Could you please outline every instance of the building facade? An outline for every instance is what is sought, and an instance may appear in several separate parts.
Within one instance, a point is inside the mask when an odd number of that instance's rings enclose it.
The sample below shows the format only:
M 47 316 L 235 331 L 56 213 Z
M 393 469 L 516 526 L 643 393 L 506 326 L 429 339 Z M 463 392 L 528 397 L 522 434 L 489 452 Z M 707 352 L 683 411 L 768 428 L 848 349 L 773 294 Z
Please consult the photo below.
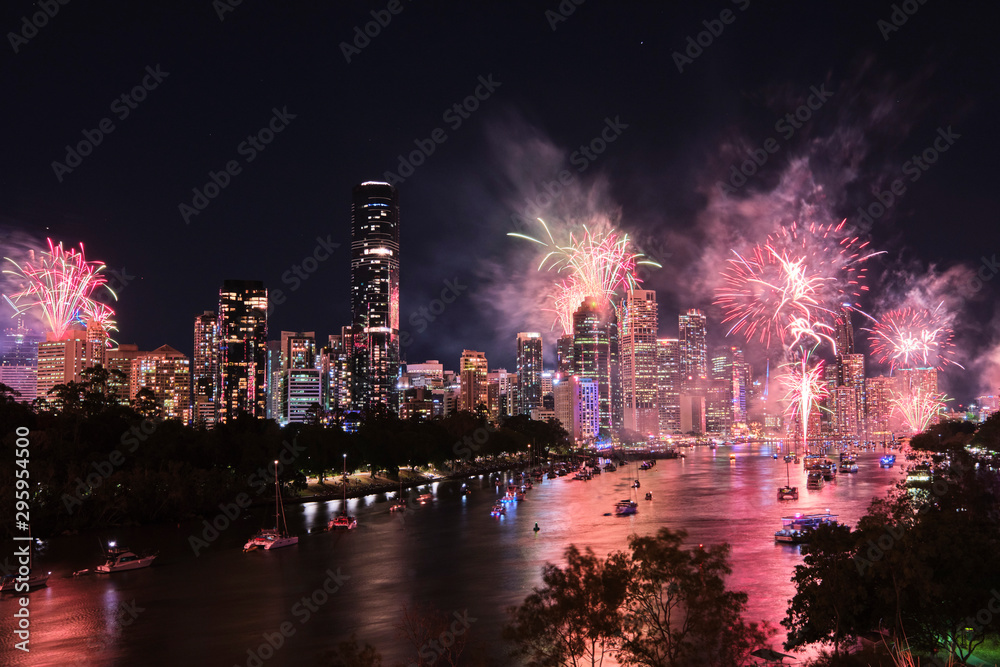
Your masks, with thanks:
M 218 357 L 215 395 L 217 399 L 217 422 L 226 423 L 243 414 L 265 419 L 267 412 L 267 291 L 261 281 L 226 280 L 219 292 L 218 325 Z

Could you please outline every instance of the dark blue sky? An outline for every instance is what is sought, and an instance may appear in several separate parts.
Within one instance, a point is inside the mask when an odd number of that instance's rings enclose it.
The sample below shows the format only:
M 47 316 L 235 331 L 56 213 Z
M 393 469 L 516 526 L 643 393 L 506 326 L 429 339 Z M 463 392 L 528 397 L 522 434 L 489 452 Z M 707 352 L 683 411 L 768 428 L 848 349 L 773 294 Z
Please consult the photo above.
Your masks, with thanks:
M 493 365 L 513 366 L 515 331 L 538 327 L 507 307 L 508 291 L 526 289 L 518 277 L 535 269 L 530 247 L 505 235 L 520 204 L 567 168 L 575 180 L 552 212 L 617 210 L 623 226 L 666 267 L 645 277 L 660 299 L 662 336 L 676 335 L 676 312 L 701 306 L 717 324 L 702 275 L 715 261 L 718 223 L 746 233 L 742 216 L 756 215 L 760 229 L 807 209 L 825 223 L 851 217 L 900 175 L 907 159 L 931 145 L 939 128 L 951 126 L 960 137 L 872 226 L 873 246 L 889 251 L 871 283 L 899 301 L 918 284 L 936 300 L 944 289 L 958 313 L 958 340 L 975 372 L 955 375 L 948 390 L 963 400 L 981 387 L 977 360 L 995 350 L 996 279 L 977 291 L 955 292 L 998 248 L 995 173 L 1000 141 L 995 37 L 987 3 L 925 3 L 896 30 L 883 34 L 893 3 L 709 2 L 545 2 L 443 3 L 389 2 L 243 2 L 219 18 L 219 2 L 65 4 L 35 32 L 22 23 L 46 4 L 11 0 L 0 11 L 4 155 L 0 168 L 0 231 L 15 255 L 26 235 L 85 243 L 90 256 L 132 276 L 118 301 L 119 340 L 148 349 L 167 343 L 190 354 L 193 315 L 216 306 L 218 288 L 226 278 L 259 279 L 288 298 L 273 313 L 270 329 L 314 330 L 323 337 L 349 322 L 349 212 L 351 187 L 361 181 L 380 178 L 440 128 L 433 152 L 399 186 L 402 228 L 401 319 L 413 342 L 403 351 L 409 361 L 437 358 L 454 368 L 463 347 L 484 350 Z M 772 136 L 780 150 L 723 206 L 714 185 Z M 202 211 L 186 221 L 178 209 L 232 160 L 240 169 Z M 54 173 L 53 163 L 104 121 L 115 127 L 72 172 Z M 776 123 L 807 101 L 813 86 L 834 92 L 789 138 Z M 342 245 L 293 291 L 290 270 L 318 248 L 317 236 Z M 594 160 L 572 162 L 574 150 L 600 136 L 609 119 L 626 125 Z M 271 122 L 275 110 L 287 110 L 281 131 L 261 151 L 240 145 Z M 431 322 L 419 313 L 447 288 L 447 280 L 468 287 Z M 347 60 L 344 50 L 375 11 L 387 23 Z M 677 57 L 701 31 L 722 30 L 678 72 Z M 466 119 L 448 110 L 477 91 L 481 77 L 494 82 Z M 794 158 L 805 159 L 809 183 L 795 182 Z M 146 79 L 141 103 L 118 101 Z

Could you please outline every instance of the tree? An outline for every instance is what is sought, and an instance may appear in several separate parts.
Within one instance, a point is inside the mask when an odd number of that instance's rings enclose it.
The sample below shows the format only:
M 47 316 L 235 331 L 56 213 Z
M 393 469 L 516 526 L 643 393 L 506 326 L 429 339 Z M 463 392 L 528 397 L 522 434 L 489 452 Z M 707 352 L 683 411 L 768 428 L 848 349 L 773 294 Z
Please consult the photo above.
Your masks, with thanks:
M 768 625 L 747 624 L 741 616 L 746 607 L 747 594 L 727 590 L 724 578 L 732 572 L 728 560 L 730 548 L 724 544 L 704 549 L 701 545 L 688 551 L 680 547 L 687 533 L 663 528 L 654 536 L 629 538 L 632 553 L 622 646 L 619 658 L 625 665 L 656 666 L 744 665 L 750 660 L 749 652 L 762 646 L 776 631 Z
M 321 662 L 326 667 L 381 667 L 382 663 L 381 654 L 372 646 L 366 643 L 363 648 L 359 646 L 356 636 L 352 635 L 349 640 L 339 643 L 335 650 L 327 652 Z
M 160 414 L 160 407 L 157 401 L 155 394 L 151 388 L 147 387 L 143 387 L 138 390 L 135 398 L 132 402 L 132 406 L 139 414 L 148 419 L 154 418 Z
M 515 642 L 515 654 L 529 659 L 528 665 L 539 667 L 598 665 L 617 647 L 623 626 L 622 609 L 626 594 L 629 565 L 625 554 L 618 552 L 605 559 L 597 558 L 589 547 L 583 554 L 572 544 L 565 552 L 567 563 L 565 569 L 548 562 L 543 569 L 543 587 L 534 589 L 521 606 L 509 609 L 513 622 L 504 628 L 504 638 Z

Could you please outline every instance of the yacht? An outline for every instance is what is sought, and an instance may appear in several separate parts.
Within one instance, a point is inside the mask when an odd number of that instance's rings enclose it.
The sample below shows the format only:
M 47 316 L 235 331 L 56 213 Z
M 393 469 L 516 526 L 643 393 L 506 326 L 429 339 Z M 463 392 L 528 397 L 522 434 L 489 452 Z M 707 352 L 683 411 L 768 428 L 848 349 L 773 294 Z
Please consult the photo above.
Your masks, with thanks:
M 402 481 L 400 481 L 400 485 L 399 494 L 397 498 L 397 502 L 393 503 L 390 507 L 390 512 L 401 512 L 406 510 L 406 503 L 403 494 Z
M 822 488 L 824 484 L 823 473 L 817 470 L 815 470 L 808 473 L 807 480 L 807 489 L 818 489 Z
M 357 527 L 357 521 L 356 517 L 348 515 L 347 510 L 346 496 L 348 479 L 346 469 L 346 454 L 344 460 L 343 483 L 343 501 L 341 514 L 330 520 L 327 527 L 328 530 L 345 529 L 353 529 Z
M 805 515 L 798 513 L 792 516 L 782 517 L 782 528 L 775 532 L 775 541 L 790 544 L 799 544 L 808 542 L 812 532 L 821 525 L 837 525 L 837 516 L 828 512 Z
M 247 542 L 244 547 L 245 552 L 261 548 L 268 550 L 294 545 L 298 543 L 298 537 L 289 534 L 284 514 L 280 491 L 280 485 L 278 477 L 278 461 L 275 459 L 275 480 L 276 508 L 275 529 L 262 529 Z
M 158 554 L 139 556 L 125 547 L 118 547 L 114 541 L 110 542 L 106 551 L 106 562 L 94 568 L 98 572 L 107 573 L 144 568 L 149 567 Z
M 786 486 L 779 488 L 777 494 L 777 498 L 779 501 L 784 500 L 793 500 L 798 499 L 799 494 L 798 493 L 797 487 L 791 486 L 789 468 L 790 462 L 786 460 Z
M 506 513 L 506 507 L 500 502 L 496 502 L 491 511 L 491 516 L 496 517 L 504 516 Z

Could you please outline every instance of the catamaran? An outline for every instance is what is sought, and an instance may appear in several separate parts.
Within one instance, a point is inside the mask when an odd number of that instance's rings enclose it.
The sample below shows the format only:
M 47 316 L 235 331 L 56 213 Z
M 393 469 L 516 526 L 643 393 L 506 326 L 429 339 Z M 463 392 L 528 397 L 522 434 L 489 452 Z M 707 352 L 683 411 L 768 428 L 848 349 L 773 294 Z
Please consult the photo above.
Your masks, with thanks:
M 299 537 L 289 535 L 282 504 L 278 474 L 278 461 L 275 459 L 276 518 L 275 516 L 275 529 L 262 529 L 247 542 L 244 547 L 245 552 L 261 548 L 268 550 L 297 544 Z

